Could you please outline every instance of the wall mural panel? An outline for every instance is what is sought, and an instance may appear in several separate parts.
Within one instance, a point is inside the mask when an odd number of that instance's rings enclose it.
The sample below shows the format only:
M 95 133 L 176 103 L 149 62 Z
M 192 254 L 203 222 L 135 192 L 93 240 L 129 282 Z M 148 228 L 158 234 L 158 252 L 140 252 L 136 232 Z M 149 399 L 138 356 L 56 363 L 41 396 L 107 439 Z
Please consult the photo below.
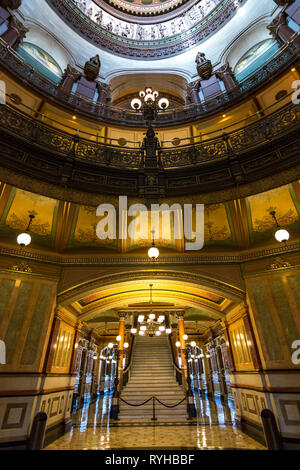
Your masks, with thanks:
M 251 196 L 247 200 L 248 212 L 251 240 L 253 243 L 263 241 L 272 238 L 275 230 L 274 221 L 270 215 L 270 211 L 276 210 L 276 216 L 280 225 L 287 228 L 292 234 L 300 231 L 300 221 L 298 211 L 291 194 L 289 184 L 266 192 Z

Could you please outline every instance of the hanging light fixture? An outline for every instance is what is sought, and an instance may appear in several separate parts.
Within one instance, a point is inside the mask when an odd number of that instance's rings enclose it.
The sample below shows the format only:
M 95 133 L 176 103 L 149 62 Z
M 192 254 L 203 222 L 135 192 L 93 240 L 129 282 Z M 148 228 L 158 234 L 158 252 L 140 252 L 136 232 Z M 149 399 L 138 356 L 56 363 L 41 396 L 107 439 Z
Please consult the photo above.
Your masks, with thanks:
M 277 228 L 277 230 L 275 233 L 275 237 L 277 241 L 281 243 L 285 243 L 289 240 L 290 236 L 289 232 L 281 227 L 278 222 L 275 211 L 271 211 L 270 214 L 273 218 Z
M 166 98 L 160 98 L 157 103 L 157 99 L 159 95 L 159 91 L 153 91 L 151 87 L 147 87 L 149 88 L 145 88 L 145 91 L 139 91 L 139 98 L 132 99 L 131 104 L 132 109 L 136 111 L 142 111 L 144 118 L 149 126 L 151 123 L 156 117 L 159 111 L 165 111 L 169 106 L 169 100 Z
M 155 232 L 154 230 L 151 231 L 153 238 L 152 246 L 148 251 L 148 255 L 150 259 L 155 260 L 159 257 L 159 251 L 155 244 L 154 238 Z
M 17 243 L 20 245 L 21 249 L 25 247 L 26 246 L 30 245 L 32 240 L 30 235 L 29 233 L 30 227 L 32 222 L 35 217 L 35 215 L 31 214 L 29 216 L 29 222 L 25 232 L 22 233 L 18 235 L 17 239 Z
M 169 335 L 172 333 L 172 329 L 166 324 L 162 324 L 165 320 L 165 315 L 160 315 L 156 321 L 156 315 L 152 312 L 153 304 L 153 299 L 152 292 L 153 284 L 149 284 L 150 290 L 150 312 L 148 316 L 142 315 L 138 315 L 138 321 L 140 324 L 138 334 L 142 336 L 145 335 L 152 337 L 156 335 L 159 336 L 163 333 Z M 132 335 L 137 333 L 137 328 L 132 328 L 131 331 Z

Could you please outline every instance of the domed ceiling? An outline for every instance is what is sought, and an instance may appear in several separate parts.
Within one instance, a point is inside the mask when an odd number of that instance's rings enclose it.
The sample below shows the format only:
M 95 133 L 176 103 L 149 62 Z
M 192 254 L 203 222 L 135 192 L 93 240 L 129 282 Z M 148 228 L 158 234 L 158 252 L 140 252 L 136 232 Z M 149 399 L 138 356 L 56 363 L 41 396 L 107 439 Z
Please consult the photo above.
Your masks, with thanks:
M 47 0 L 50 6 L 56 10 L 72 28 L 76 30 L 88 40 L 105 50 L 111 51 L 115 54 L 133 58 L 148 59 L 159 59 L 164 58 L 182 53 L 196 46 L 223 27 L 235 14 L 241 5 L 248 0 L 108 0 Z
M 113 6 L 122 11 L 124 11 L 134 15 L 149 16 L 159 15 L 166 12 L 173 10 L 179 6 L 186 3 L 191 3 L 191 0 L 104 0 L 104 2 L 109 4 Z M 99 1 L 95 0 L 95 3 L 102 4 L 101 0 Z M 195 0 L 192 0 L 192 3 L 195 3 Z

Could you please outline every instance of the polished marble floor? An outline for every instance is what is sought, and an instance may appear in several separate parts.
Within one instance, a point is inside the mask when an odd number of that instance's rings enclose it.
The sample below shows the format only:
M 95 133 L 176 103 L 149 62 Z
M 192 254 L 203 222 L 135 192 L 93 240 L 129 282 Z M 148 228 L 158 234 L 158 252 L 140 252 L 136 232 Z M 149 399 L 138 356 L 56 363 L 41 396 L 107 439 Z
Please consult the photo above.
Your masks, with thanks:
M 142 449 L 162 449 L 166 450 L 175 449 L 200 449 L 204 450 L 217 449 L 233 449 L 262 450 L 266 448 L 236 428 L 234 424 L 235 411 L 231 400 L 224 402 L 218 399 L 212 399 L 196 394 L 195 401 L 197 412 L 197 417 L 191 420 L 175 420 L 171 418 L 160 420 L 154 423 L 150 420 L 141 422 L 135 421 L 111 421 L 107 418 L 109 414 L 111 403 L 111 395 L 107 394 L 93 403 L 86 402 L 82 408 L 73 415 L 73 426 L 71 431 L 48 446 L 45 450 L 77 450 Z

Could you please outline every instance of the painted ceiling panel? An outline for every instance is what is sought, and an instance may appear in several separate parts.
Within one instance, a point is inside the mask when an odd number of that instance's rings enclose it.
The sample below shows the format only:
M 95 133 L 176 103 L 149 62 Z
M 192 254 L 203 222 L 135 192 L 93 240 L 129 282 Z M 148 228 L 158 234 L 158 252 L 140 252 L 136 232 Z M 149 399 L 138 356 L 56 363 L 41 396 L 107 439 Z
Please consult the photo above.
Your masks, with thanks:
M 247 202 L 251 239 L 254 242 L 267 239 L 272 237 L 276 227 L 274 221 L 274 220 L 270 214 L 271 211 L 276 211 L 276 215 L 279 225 L 286 227 L 292 232 L 299 232 L 300 228 L 300 223 L 299 214 L 297 208 L 298 203 L 295 204 L 296 198 L 291 185 L 286 185 L 266 192 L 249 197 Z

